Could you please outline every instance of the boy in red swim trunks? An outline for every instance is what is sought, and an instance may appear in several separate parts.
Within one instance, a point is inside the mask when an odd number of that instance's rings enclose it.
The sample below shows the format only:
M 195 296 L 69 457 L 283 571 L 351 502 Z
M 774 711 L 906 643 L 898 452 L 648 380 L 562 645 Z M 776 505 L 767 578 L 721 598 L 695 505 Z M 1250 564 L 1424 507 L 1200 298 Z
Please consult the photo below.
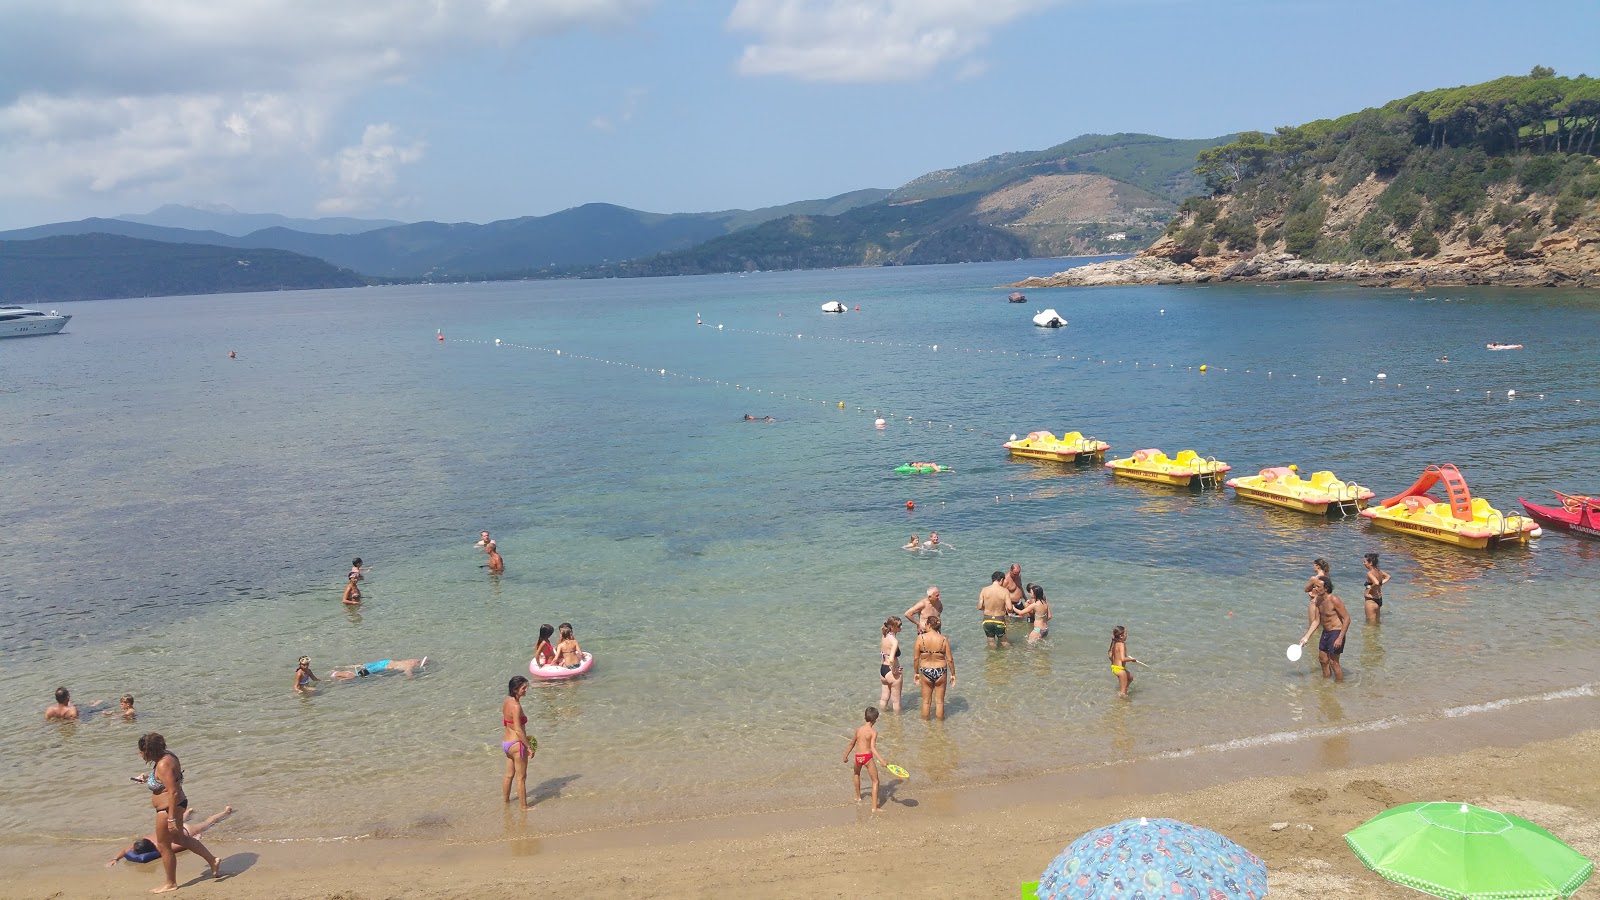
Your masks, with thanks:
M 865 711 L 865 724 L 856 729 L 844 755 L 844 762 L 849 763 L 854 751 L 854 765 L 853 776 L 855 801 L 859 803 L 861 796 L 861 775 L 863 767 L 869 767 L 872 789 L 872 812 L 879 812 L 879 785 L 878 762 L 876 748 L 876 733 L 874 725 L 880 715 L 876 707 L 867 707 Z

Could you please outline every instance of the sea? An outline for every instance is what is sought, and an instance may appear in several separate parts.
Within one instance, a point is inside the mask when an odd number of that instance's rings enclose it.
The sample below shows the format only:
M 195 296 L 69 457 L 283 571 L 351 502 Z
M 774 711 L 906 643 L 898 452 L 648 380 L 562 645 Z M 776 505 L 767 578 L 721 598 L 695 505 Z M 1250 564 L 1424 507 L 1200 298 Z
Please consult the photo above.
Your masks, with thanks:
M 1506 512 L 1556 491 L 1594 492 L 1600 417 L 1593 339 L 1600 331 L 1600 293 L 1479 287 L 1408 291 L 1321 284 L 1042 289 L 1011 305 L 1006 284 L 1081 261 L 1027 261 L 646 279 L 441 284 L 58 304 L 74 318 L 61 336 L 0 341 L 0 725 L 10 737 L 0 796 L 0 844 L 115 842 L 149 827 L 137 735 L 159 730 L 182 759 L 195 813 L 235 806 L 228 840 L 283 842 L 412 837 L 467 841 L 504 839 L 500 707 L 510 677 L 526 672 L 539 624 L 570 622 L 596 663 L 583 678 L 533 685 L 524 702 L 539 749 L 528 778 L 537 805 L 511 832 L 541 834 L 848 802 L 841 755 L 866 706 L 879 703 L 879 627 L 938 585 L 958 675 L 945 722 L 921 720 L 915 684 L 879 724 L 883 753 L 926 788 L 961 787 L 1155 757 L 1192 757 L 1591 695 L 1600 679 L 1600 544 L 1557 533 L 1486 553 L 1242 502 L 1230 495 L 1114 481 L 1103 468 L 1012 460 L 1000 444 L 1016 433 L 1080 431 L 1130 451 L 1193 449 L 1246 473 L 1291 463 L 1399 494 L 1431 463 L 1456 463 L 1476 494 Z M 1047 592 L 1056 618 L 1046 642 L 986 648 L 975 603 L 991 573 L 1015 563 Z M 1305 581 L 1321 556 L 1355 617 L 1338 686 L 1284 652 L 1306 629 Z M 427 655 L 426 670 L 291 691 L 298 656 L 316 669 Z M 1361 557 L 1372 551 L 1392 575 L 1381 625 L 1361 621 Z M 1128 700 L 1119 702 L 1105 653 L 1117 624 L 1142 662 Z M 41 720 L 57 686 L 69 687 L 86 716 L 74 725 Z M 352 557 L 370 566 L 359 609 L 339 603 Z M 493 532 L 507 567 L 495 577 L 473 545 L 481 528 Z M 102 715 L 125 691 L 136 696 L 136 723 Z M 933 530 L 947 547 L 936 555 L 899 549 Z M 940 475 L 897 475 L 912 460 L 952 467 Z M 1048 306 L 1070 321 L 1058 330 L 1030 324 Z

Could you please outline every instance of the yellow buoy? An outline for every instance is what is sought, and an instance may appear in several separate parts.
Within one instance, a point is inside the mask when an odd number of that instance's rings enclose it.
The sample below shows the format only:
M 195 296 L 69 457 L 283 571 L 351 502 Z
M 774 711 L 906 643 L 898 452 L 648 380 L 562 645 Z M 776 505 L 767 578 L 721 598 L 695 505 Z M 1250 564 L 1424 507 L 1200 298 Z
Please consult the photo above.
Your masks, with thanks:
M 1208 369 L 1207 365 L 1202 364 L 1199 368 L 1200 373 L 1206 372 Z
M 838 404 L 838 408 L 844 408 L 845 404 L 843 402 L 839 402 Z

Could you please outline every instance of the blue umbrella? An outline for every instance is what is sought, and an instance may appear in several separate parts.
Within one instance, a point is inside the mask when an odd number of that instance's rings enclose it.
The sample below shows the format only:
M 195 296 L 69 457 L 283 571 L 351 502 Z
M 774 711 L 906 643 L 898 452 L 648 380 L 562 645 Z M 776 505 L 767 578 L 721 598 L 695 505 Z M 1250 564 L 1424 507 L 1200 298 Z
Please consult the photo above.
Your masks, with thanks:
M 1040 900 L 1255 900 L 1268 894 L 1267 870 L 1261 858 L 1220 834 L 1171 819 L 1132 819 L 1091 831 L 1076 840 L 1049 864 L 1033 891 Z

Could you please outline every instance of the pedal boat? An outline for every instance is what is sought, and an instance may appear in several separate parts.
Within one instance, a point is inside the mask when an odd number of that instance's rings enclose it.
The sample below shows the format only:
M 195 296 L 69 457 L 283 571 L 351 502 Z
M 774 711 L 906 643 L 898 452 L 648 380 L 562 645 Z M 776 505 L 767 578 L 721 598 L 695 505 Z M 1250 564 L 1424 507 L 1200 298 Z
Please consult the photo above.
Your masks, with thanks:
M 1381 529 L 1408 534 L 1468 549 L 1485 549 L 1505 543 L 1523 543 L 1543 533 L 1535 519 L 1519 514 L 1502 514 L 1482 498 L 1472 497 L 1465 479 L 1453 464 L 1428 466 L 1416 483 L 1400 494 L 1385 500 L 1378 506 L 1365 509 L 1359 514 Z M 1447 500 L 1442 503 L 1426 491 L 1441 483 L 1446 487 Z
M 1265 468 L 1257 475 L 1232 478 L 1225 483 L 1234 489 L 1238 498 L 1275 506 L 1313 515 L 1326 516 L 1331 509 L 1352 511 L 1364 508 L 1375 495 L 1372 491 L 1352 482 L 1341 481 L 1330 471 L 1314 472 L 1309 480 L 1300 478 L 1295 466 Z
M 934 474 L 953 471 L 950 467 L 930 462 L 913 462 L 900 465 L 893 470 L 899 474 Z
M 1152 448 L 1137 451 L 1130 457 L 1109 461 L 1103 465 L 1116 476 L 1169 485 L 1187 487 L 1197 483 L 1203 488 L 1207 480 L 1213 481 L 1232 469 L 1230 465 L 1217 460 L 1203 458 L 1193 450 L 1183 450 L 1174 458 L 1168 458 L 1161 450 Z
M 1014 457 L 1061 462 L 1084 462 L 1102 460 L 1110 445 L 1093 438 L 1086 438 L 1078 431 L 1068 432 L 1058 439 L 1050 431 L 1036 431 L 1019 440 L 1015 437 L 1002 445 Z
M 1600 497 L 1564 494 L 1558 491 L 1553 491 L 1560 503 L 1559 507 L 1547 507 L 1519 498 L 1519 502 L 1531 517 L 1542 525 L 1594 538 L 1600 538 Z

